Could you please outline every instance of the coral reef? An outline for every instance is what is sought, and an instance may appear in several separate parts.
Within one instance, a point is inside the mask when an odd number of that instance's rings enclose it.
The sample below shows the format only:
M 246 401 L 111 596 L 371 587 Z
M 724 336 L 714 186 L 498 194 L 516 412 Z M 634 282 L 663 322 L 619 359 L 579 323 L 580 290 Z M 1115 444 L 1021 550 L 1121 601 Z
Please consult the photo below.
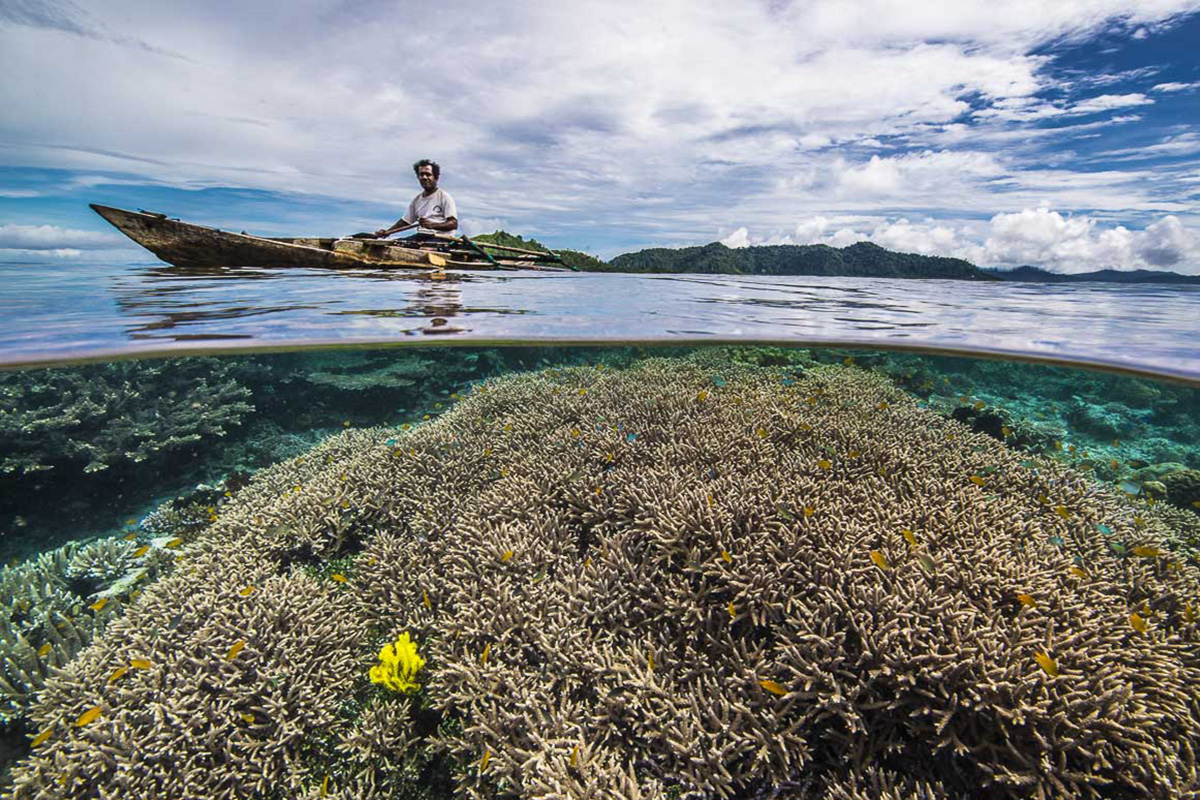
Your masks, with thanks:
M 225 359 L 195 358 L 152 362 L 119 362 L 100 365 L 0 374 L 0 453 L 0 475 L 25 474 L 68 468 L 96 473 L 117 464 L 147 461 L 226 433 L 254 409 L 246 402 L 251 393 L 232 376 L 234 364 Z
M 96 642 L 48 683 L 32 712 L 39 743 L 14 773 L 13 798 L 121 796 L 192 798 L 374 797 L 445 780 L 461 797 L 709 797 L 1172 798 L 1199 793 L 1200 710 L 1191 697 L 1200 680 L 1200 569 L 1173 553 L 1183 511 L 1128 497 L 1061 463 L 1023 453 L 923 407 L 889 381 L 852 366 L 772 369 L 700 358 L 688 363 L 651 358 L 630 368 L 555 369 L 483 382 L 446 415 L 412 429 L 349 430 L 294 460 L 260 471 L 186 548 L 183 568 L 151 585 Z M 381 646 L 409 631 L 429 661 L 420 693 L 402 696 L 371 685 L 366 675 Z

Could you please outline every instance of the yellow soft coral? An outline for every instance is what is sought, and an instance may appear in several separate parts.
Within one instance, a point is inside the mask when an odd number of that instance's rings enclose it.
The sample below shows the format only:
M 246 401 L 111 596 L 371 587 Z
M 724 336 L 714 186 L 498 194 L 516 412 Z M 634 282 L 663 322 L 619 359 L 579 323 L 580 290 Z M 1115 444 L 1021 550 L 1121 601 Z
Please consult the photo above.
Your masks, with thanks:
M 394 644 L 388 644 L 383 647 L 379 654 L 380 663 L 369 671 L 370 680 L 374 683 L 379 683 L 394 691 L 410 693 L 420 688 L 415 679 L 417 674 L 425 666 L 425 660 L 418 655 L 415 643 L 411 642 L 408 633 L 404 631 Z

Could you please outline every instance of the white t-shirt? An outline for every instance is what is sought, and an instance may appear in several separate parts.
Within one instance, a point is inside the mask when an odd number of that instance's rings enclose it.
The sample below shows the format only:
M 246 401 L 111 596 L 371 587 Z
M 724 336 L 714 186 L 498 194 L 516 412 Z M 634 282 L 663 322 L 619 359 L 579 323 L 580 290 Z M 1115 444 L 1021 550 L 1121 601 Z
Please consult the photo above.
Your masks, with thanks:
M 439 187 L 432 194 L 427 195 L 423 192 L 419 193 L 410 204 L 408 210 L 402 219 L 407 223 L 415 223 L 423 216 L 435 222 L 443 222 L 452 217 L 457 218 L 456 204 L 451 196 Z M 448 231 L 427 231 L 423 228 L 419 228 L 419 232 L 439 232 L 448 233 Z

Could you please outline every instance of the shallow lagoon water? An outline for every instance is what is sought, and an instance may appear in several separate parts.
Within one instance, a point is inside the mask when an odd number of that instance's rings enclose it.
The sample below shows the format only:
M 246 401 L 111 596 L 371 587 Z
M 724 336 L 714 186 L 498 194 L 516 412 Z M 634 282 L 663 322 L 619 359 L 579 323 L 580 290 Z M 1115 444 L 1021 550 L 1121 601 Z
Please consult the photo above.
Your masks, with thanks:
M 23 798 L 51 785 L 57 796 L 301 797 L 469 796 L 571 796 L 599 782 L 617 796 L 644 794 L 821 797 L 875 785 L 931 797 L 1022 797 L 1025 790 L 993 780 L 997 766 L 1021 771 L 988 747 L 990 718 L 971 697 L 1047 720 L 1114 662 L 1104 685 L 1123 709 L 1193 687 L 1198 548 L 1190 481 L 1200 468 L 1200 336 L 1195 287 L 1061 286 L 747 277 L 506 274 L 418 278 L 391 273 L 240 270 L 193 275 L 157 267 L 67 268 L 55 273 L 9 266 L 0 292 L 6 365 L 61 363 L 2 374 L 0 550 L 6 603 L 4 761 Z M 874 632 L 829 585 L 748 568 L 759 552 L 767 563 L 832 563 L 882 602 L 871 615 L 899 613 L 888 597 L 932 597 L 943 618 L 986 621 L 952 633 L 1019 642 L 974 662 L 966 645 L 889 645 L 918 667 L 887 686 L 865 650 L 843 664 L 842 705 L 804 691 L 802 669 L 826 670 L 832 662 L 799 660 L 777 637 L 816 624 L 802 599 L 820 594 L 832 610 L 809 635 L 840 645 Z M 1195 788 L 1196 773 L 1169 751 L 1196 743 L 1186 710 L 1155 706 L 1157 746 L 1115 706 L 1100 717 L 1128 741 L 1109 749 L 1102 724 L 1082 752 L 1057 740 L 1048 748 L 1084 775 L 1095 752 L 1100 796 L 1168 796 Z M 651 587 L 699 580 L 716 610 L 684 638 L 714 635 L 703 658 L 637 609 L 665 601 Z M 924 712 L 900 686 L 950 692 L 974 751 L 958 753 L 921 724 L 883 748 L 889 708 L 909 719 Z M 367 677 L 403 626 L 430 660 L 415 694 L 392 693 Z M 570 698 L 583 704 L 535 732 L 547 745 L 534 751 L 511 713 Z M 667 545 L 668 526 L 623 524 L 636 519 L 678 520 L 713 513 L 703 538 Z M 707 696 L 722 724 L 710 725 L 639 694 L 652 685 L 689 704 Z M 688 746 L 733 776 L 691 765 L 669 743 L 698 724 L 707 732 Z M 572 691 L 527 696 L 551 661 Z M 422 460 L 380 484 L 371 447 L 389 461 Z M 750 666 L 723 645 L 724 626 L 765 660 Z M 916 420 L 921 447 L 906 454 L 887 438 Z M 573 629 L 537 587 L 564 598 L 587 625 Z M 300 638 L 252 622 L 263 609 L 287 619 Z M 177 704 L 198 727 L 138 711 Z M 963 659 L 952 674 L 924 683 L 948 650 Z M 407 756 L 363 742 L 374 735 L 412 742 Z M 589 644 L 573 655 L 550 653 L 543 636 Z M 1035 762 L 1047 751 L 1015 734 L 1009 743 Z M 859 740 L 836 723 L 849 706 L 864 728 Z M 199 696 L 172 679 L 182 673 L 208 675 Z M 1135 680 L 1124 696 L 1119 674 L 1154 674 L 1154 692 Z M 763 584 L 806 587 L 791 599 L 769 598 Z M 311 518 L 297 509 L 334 491 L 328 509 Z M 865 427 L 840 413 L 864 398 Z M 617 543 L 648 555 L 642 575 Z M 632 614 L 601 625 L 597 605 Z M 882 747 L 865 765 L 845 754 Z M 1053 766 L 1028 779 L 1054 787 Z M 669 605 L 691 620 L 701 607 Z M 1127 375 L 1060 365 L 1110 366 Z M 768 486 L 785 492 L 759 508 Z M 824 708 L 807 729 L 803 709 Z M 679 462 L 676 445 L 698 453 Z

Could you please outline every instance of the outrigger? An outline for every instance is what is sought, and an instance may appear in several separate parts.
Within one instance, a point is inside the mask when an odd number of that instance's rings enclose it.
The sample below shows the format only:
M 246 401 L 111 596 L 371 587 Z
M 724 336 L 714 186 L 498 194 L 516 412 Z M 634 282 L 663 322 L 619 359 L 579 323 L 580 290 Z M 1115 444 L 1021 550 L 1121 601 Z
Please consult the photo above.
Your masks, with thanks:
M 125 210 L 91 203 L 93 210 L 131 239 L 173 266 L 196 268 L 227 267 L 297 267 L 358 268 L 365 267 L 439 270 L 515 270 L 574 271 L 557 254 L 473 241 L 469 237 L 435 234 L 413 239 L 381 239 L 318 237 L 260 237 L 245 232 L 235 233 L 184 222 L 159 213 Z

